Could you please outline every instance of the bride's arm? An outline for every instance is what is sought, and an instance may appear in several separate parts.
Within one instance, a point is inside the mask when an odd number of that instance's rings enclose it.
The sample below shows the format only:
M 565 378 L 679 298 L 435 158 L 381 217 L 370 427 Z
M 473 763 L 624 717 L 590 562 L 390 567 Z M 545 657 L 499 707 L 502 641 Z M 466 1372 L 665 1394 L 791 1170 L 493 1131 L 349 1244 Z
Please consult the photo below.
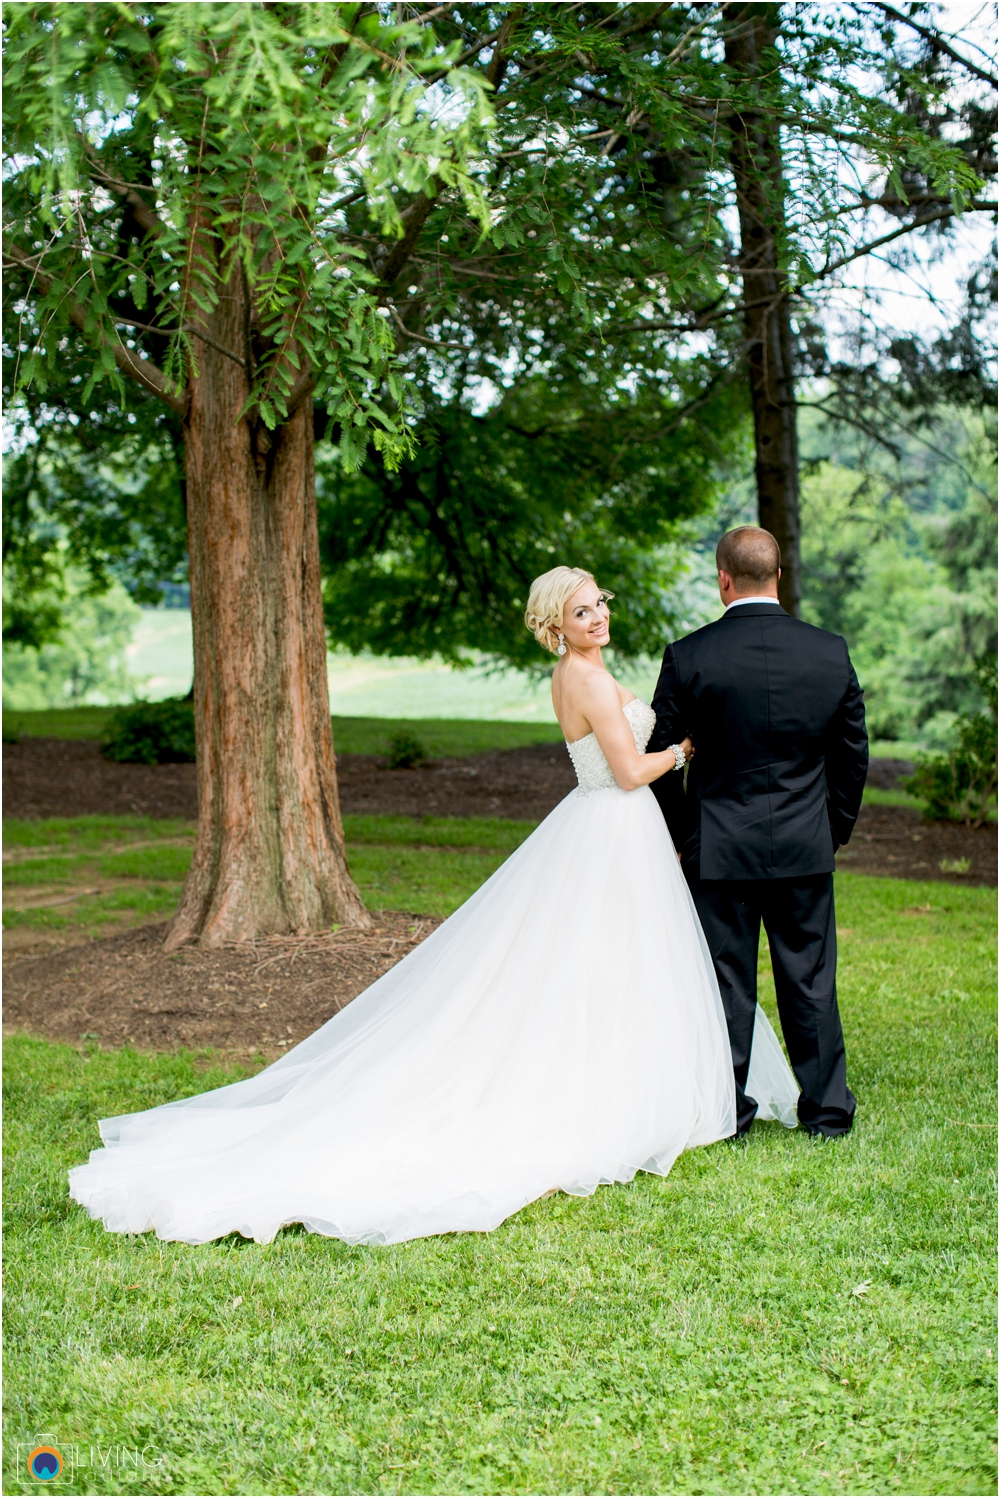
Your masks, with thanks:
M 631 729 L 622 708 L 615 681 L 605 673 L 595 673 L 579 684 L 577 701 L 581 711 L 589 723 L 620 788 L 630 791 L 647 785 L 675 768 L 676 758 L 671 749 L 649 754 L 641 754 L 637 751 Z M 690 754 L 690 745 L 687 739 L 682 747 Z

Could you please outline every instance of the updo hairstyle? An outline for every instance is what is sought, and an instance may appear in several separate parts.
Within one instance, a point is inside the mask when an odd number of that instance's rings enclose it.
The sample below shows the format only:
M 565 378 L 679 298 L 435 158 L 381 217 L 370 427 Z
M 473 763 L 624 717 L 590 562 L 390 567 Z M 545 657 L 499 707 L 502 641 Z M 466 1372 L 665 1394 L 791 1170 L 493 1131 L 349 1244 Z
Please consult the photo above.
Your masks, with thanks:
M 540 644 L 553 654 L 558 653 L 558 633 L 562 627 L 564 609 L 567 602 L 586 581 L 597 583 L 592 573 L 583 569 L 558 566 L 538 577 L 532 583 L 525 612 L 525 623 Z M 614 596 L 605 590 L 599 590 L 606 601 Z

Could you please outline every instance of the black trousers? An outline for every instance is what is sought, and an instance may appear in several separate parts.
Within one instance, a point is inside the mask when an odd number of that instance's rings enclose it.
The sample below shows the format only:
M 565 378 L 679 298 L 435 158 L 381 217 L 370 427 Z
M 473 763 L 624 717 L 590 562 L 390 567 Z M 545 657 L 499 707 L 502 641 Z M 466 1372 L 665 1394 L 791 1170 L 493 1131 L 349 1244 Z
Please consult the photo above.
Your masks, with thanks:
M 729 1030 L 736 1081 L 738 1134 L 750 1127 L 757 1110 L 757 1101 L 745 1094 L 757 1001 L 757 959 L 761 922 L 768 936 L 780 1019 L 788 1055 L 801 1090 L 797 1113 L 807 1131 L 835 1137 L 850 1130 L 857 1102 L 847 1086 L 845 1049 L 836 991 L 836 933 L 832 873 L 809 878 L 742 881 L 702 881 L 695 867 L 685 870 L 716 970 Z

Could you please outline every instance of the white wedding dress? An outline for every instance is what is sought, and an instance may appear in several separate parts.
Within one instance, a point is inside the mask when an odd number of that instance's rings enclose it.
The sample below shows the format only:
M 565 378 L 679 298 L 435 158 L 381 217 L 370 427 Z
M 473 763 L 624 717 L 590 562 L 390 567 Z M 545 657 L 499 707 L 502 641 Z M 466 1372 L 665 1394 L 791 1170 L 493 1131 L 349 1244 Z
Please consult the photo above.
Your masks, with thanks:
M 593 734 L 569 746 L 580 783 L 499 870 L 417 949 L 302 1043 L 252 1079 L 143 1112 L 101 1121 L 102 1148 L 70 1173 L 71 1196 L 115 1232 L 155 1231 L 160 1238 L 198 1245 L 234 1231 L 266 1243 L 289 1222 L 352 1243 L 391 1243 L 442 1232 L 488 1230 L 554 1187 L 579 1196 L 643 1170 L 665 1175 L 681 1151 L 734 1134 L 734 1085 L 726 1025 L 710 956 L 658 805 L 649 789 L 619 790 Z M 794 1125 L 798 1088 L 771 1027 L 758 1009 L 748 1090 L 760 1103 L 759 1115 Z M 624 709 L 641 752 L 653 730 L 653 710 L 635 699 Z

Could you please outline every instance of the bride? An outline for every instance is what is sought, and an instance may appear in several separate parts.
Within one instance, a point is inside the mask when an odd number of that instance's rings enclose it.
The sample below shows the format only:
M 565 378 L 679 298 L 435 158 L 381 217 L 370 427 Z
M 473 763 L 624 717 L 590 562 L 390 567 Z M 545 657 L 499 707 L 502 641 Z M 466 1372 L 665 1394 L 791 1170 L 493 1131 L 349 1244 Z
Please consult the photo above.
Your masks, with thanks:
M 734 1135 L 734 1081 L 725 1019 L 710 955 L 650 781 L 681 769 L 691 741 L 660 753 L 643 754 L 655 720 L 651 708 L 616 683 L 601 660 L 610 635 L 607 595 L 587 571 L 560 566 L 534 580 L 525 619 L 541 644 L 557 655 L 552 698 L 580 784 L 476 893 L 417 949 L 302 1043 L 251 1079 L 143 1112 L 101 1121 L 103 1147 L 70 1173 L 71 1196 L 114 1232 L 155 1231 L 160 1238 L 200 1244 L 235 1231 L 265 1243 L 289 1222 L 352 1243 L 391 1243 L 442 1232 L 491 1230 L 526 1204 L 556 1189 L 580 1196 L 644 1170 L 665 1176 L 680 1152 Z M 765 1015 L 758 1009 L 748 1088 L 761 1105 L 757 1115 L 794 1125 L 798 1088 Z

